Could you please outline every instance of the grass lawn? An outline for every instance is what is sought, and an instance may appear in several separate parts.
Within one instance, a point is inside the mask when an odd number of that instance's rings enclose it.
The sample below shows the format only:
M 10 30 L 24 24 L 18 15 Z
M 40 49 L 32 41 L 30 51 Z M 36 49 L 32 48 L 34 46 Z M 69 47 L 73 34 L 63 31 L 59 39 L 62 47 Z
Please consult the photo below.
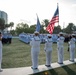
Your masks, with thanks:
M 3 47 L 3 55 L 2 68 L 13 68 L 22 67 L 31 66 L 32 65 L 31 61 L 31 57 L 30 53 L 31 55 L 30 51 L 31 53 L 31 48 L 29 44 L 26 44 L 22 42 L 18 39 L 12 39 L 12 44 L 4 44 Z M 46 62 L 45 58 L 44 45 L 45 44 L 41 44 L 41 48 L 39 56 L 39 65 L 44 64 L 45 64 L 45 60 Z M 57 45 L 55 42 L 53 45 L 52 59 L 52 62 L 57 62 Z M 68 47 L 68 45 L 66 42 L 64 45 L 64 60 L 68 60 L 69 58 L 69 52 L 67 51 Z

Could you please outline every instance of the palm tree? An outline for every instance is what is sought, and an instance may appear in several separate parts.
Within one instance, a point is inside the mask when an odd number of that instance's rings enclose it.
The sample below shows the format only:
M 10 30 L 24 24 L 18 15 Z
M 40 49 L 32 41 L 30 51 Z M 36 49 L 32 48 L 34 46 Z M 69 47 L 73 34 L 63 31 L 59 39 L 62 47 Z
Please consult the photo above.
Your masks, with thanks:
M 11 27 L 11 31 L 13 26 L 14 26 L 14 22 L 10 22 L 9 26 Z

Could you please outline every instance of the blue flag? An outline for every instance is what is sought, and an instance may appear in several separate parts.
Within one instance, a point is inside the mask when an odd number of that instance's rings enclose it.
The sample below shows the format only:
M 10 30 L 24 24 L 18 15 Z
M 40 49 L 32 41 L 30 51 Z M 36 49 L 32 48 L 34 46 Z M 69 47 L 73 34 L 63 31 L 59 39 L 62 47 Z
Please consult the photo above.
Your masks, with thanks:
M 37 15 L 37 20 L 36 31 L 40 32 L 40 26 L 41 28 L 40 22 L 38 17 Z

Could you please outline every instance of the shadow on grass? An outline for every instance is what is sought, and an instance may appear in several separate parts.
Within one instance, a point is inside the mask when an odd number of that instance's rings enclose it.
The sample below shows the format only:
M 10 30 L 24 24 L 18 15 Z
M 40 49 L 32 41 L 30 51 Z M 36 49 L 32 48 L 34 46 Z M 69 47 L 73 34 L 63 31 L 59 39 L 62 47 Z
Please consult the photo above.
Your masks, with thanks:
M 36 73 L 35 72 L 37 71 L 32 71 L 36 74 L 29 74 L 32 75 L 58 75 L 58 73 L 53 69 L 49 70 L 47 70 L 42 72 Z M 48 69 L 49 69 L 49 68 L 48 67 Z
M 72 69 L 67 66 L 62 66 L 62 67 L 67 73 L 67 75 L 76 75 L 76 72 L 72 70 Z M 76 63 L 75 62 L 75 64 L 76 64 Z

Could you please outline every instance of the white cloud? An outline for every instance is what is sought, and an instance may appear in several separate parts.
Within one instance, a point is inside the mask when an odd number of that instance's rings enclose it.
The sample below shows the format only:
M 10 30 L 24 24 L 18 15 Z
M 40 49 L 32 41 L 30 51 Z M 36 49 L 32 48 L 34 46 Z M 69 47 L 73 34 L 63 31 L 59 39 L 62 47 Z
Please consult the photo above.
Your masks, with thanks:
M 72 7 L 76 7 L 76 4 L 72 4 Z

